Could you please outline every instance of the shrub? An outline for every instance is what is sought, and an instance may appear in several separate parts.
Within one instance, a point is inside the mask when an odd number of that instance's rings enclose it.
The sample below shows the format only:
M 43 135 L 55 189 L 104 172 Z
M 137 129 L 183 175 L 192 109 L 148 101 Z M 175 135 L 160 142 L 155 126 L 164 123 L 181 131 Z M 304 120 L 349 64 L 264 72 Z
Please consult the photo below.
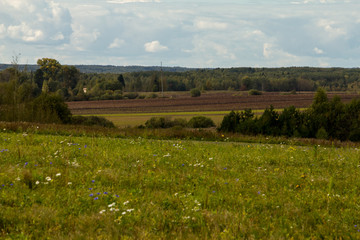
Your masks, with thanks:
M 152 118 L 147 121 L 146 120 L 145 126 L 148 128 L 169 128 L 173 126 L 173 124 L 170 119 L 171 118 L 157 117 L 152 117 Z
M 190 90 L 191 97 L 200 97 L 201 95 L 201 91 L 199 89 L 195 88 Z
M 328 134 L 324 128 L 323 127 L 319 129 L 316 134 L 316 138 L 319 139 L 328 139 Z
M 60 96 L 56 95 L 43 93 L 33 101 L 33 121 L 43 123 L 69 123 L 71 120 L 71 113 L 66 104 Z
M 211 119 L 207 117 L 201 116 L 197 116 L 192 118 L 191 118 L 189 122 L 188 121 L 188 126 L 192 128 L 205 128 L 214 127 L 215 125 L 212 119 Z
M 79 125 L 94 126 L 99 126 L 111 128 L 114 128 L 115 126 L 112 122 L 108 120 L 103 117 L 93 116 L 86 116 L 88 117 L 82 116 L 73 116 L 71 120 L 71 123 L 75 125 Z
M 173 126 L 176 127 L 174 126 L 179 127 L 186 127 L 188 123 L 186 119 L 181 118 L 177 118 L 173 120 Z
M 126 98 L 131 99 L 135 99 L 140 95 L 138 93 L 127 93 L 123 96 Z
M 254 89 L 250 89 L 252 90 L 249 90 L 248 95 L 262 95 L 262 92 L 258 90 Z
M 158 95 L 154 93 L 152 93 L 152 94 L 147 97 L 149 98 L 158 98 Z

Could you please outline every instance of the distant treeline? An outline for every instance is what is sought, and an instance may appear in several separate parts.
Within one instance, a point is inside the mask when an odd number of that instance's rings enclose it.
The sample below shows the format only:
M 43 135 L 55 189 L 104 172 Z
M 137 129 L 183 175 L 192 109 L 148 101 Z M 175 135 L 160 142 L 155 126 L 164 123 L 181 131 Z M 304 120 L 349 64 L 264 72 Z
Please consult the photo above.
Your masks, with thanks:
M 317 92 L 311 107 L 304 111 L 301 111 L 292 106 L 284 109 L 281 113 L 275 111 L 273 107 L 267 108 L 260 117 L 255 117 L 253 112 L 249 109 L 239 112 L 232 111 L 224 117 L 219 130 L 225 132 L 234 132 L 249 135 L 263 135 L 282 136 L 308 138 L 329 139 L 360 141 L 360 99 L 354 99 L 351 103 L 347 104 L 342 103 L 340 97 L 336 96 L 330 101 L 327 96 L 324 90 L 320 88 Z
M 300 67 L 276 68 L 229 68 L 207 69 L 164 68 L 161 72 L 159 67 L 125 67 L 123 73 L 87 73 L 78 67 L 62 65 L 54 59 L 43 58 L 39 59 L 37 67 L 33 69 L 18 65 L 14 65 L 0 72 L 0 83 L 6 83 L 18 78 L 18 85 L 27 89 L 35 95 L 44 92 L 56 93 L 67 101 L 82 100 L 103 100 L 129 98 L 140 95 L 128 93 L 141 92 L 180 91 L 188 91 L 192 89 L 207 90 L 233 90 L 244 91 L 253 89 L 261 91 L 314 91 L 319 87 L 329 91 L 358 91 L 360 87 L 360 68 L 322 68 Z M 115 66 L 86 66 L 86 68 L 102 71 L 107 68 L 111 69 Z

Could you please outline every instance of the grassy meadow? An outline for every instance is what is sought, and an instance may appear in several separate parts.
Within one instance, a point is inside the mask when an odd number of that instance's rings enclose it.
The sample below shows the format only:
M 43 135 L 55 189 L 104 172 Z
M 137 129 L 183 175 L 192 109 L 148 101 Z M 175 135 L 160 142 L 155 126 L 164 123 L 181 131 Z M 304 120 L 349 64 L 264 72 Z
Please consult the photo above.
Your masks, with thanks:
M 17 133 L 1 130 L 0 137 L 0 238 L 7 239 L 236 239 L 360 239 L 360 212 L 359 149 L 343 147 L 302 146 L 259 144 L 229 143 L 226 138 L 217 142 L 205 142 L 170 140 L 153 140 L 141 138 L 121 138 L 85 136 L 78 137 L 30 133 Z

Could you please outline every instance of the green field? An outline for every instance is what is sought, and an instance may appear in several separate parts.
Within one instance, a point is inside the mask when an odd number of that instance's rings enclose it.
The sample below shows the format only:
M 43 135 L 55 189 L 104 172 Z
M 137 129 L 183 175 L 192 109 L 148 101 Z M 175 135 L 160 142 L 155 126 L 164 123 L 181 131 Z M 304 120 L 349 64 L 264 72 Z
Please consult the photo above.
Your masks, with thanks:
M 121 128 L 126 127 L 135 127 L 140 125 L 144 125 L 146 121 L 153 117 L 167 117 L 173 119 L 178 118 L 182 118 L 188 120 L 195 116 L 203 116 L 208 117 L 212 119 L 216 125 L 220 125 L 225 115 L 229 114 L 230 111 L 211 111 L 209 112 L 175 112 L 153 113 L 135 113 L 113 114 L 94 114 L 97 116 L 103 117 L 113 122 L 116 126 Z M 263 114 L 264 110 L 252 110 L 257 115 Z M 282 111 L 282 109 L 276 109 L 276 111 Z M 85 116 L 91 116 L 89 115 L 82 115 Z M 299 110 L 304 110 L 303 108 Z
M 87 136 L 77 137 L 39 134 L 1 132 L 0 139 L 0 238 L 5 239 L 284 239 L 360 239 L 360 194 L 359 167 L 360 151 L 355 148 L 340 148 L 316 146 L 304 147 L 283 145 L 245 144 L 222 142 L 167 141 L 149 140 L 141 138 L 125 139 Z

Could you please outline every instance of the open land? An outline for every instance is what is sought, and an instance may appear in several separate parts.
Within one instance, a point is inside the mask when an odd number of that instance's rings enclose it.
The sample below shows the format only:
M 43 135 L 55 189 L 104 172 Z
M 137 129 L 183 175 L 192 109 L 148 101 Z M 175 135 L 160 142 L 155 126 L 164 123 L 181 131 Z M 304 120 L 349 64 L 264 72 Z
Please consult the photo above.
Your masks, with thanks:
M 67 103 L 71 111 L 74 115 L 100 115 L 112 121 L 118 126 L 134 126 L 143 124 L 149 119 L 154 116 L 166 116 L 174 118 L 182 118 L 189 119 L 194 116 L 201 115 L 212 118 L 216 124 L 220 123 L 224 115 L 233 110 L 243 110 L 247 108 L 254 110 L 263 110 L 271 105 L 276 109 L 282 109 L 286 107 L 293 106 L 301 109 L 309 107 L 313 101 L 315 93 L 311 92 L 303 92 L 295 94 L 277 93 L 263 93 L 263 95 L 249 96 L 247 92 L 225 91 L 213 91 L 204 93 L 199 97 L 191 97 L 188 92 L 165 92 L 163 97 L 156 98 L 113 100 L 75 102 L 69 102 Z M 328 97 L 331 98 L 336 95 L 340 96 L 343 102 L 349 102 L 355 98 L 359 98 L 360 94 L 354 93 L 328 92 Z
M 88 136 L 78 137 L 30 133 L 13 133 L 0 129 L 0 238 L 9 239 L 195 239 L 360 239 L 359 218 L 360 184 L 358 180 L 360 151 L 356 148 L 312 147 L 300 147 L 288 145 L 244 144 L 221 142 L 162 141 L 139 138 L 127 139 Z

